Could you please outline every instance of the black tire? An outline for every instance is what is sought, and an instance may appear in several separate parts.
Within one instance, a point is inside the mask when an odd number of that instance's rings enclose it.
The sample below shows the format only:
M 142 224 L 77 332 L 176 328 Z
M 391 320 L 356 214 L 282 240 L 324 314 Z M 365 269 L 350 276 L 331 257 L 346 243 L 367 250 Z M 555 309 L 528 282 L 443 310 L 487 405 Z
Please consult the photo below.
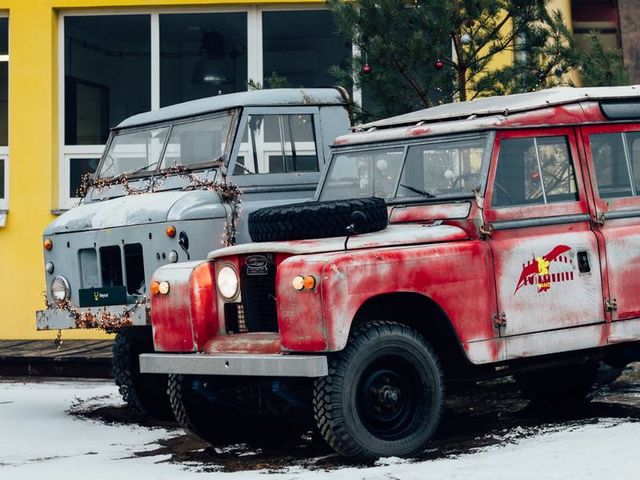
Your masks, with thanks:
M 570 405 L 584 402 L 595 387 L 599 369 L 599 361 L 589 360 L 584 362 L 559 365 L 521 373 L 514 375 L 515 380 L 523 395 L 536 404 Z
M 150 327 L 130 327 L 119 331 L 114 342 L 112 352 L 112 373 L 121 395 L 125 402 L 131 407 L 150 416 L 156 420 L 171 421 L 173 417 L 167 393 L 167 375 L 145 374 L 140 373 L 138 356 L 142 353 L 154 352 Z
M 245 428 L 243 420 L 233 413 L 228 411 L 228 407 L 220 405 L 208 398 L 194 388 L 194 381 L 203 380 L 191 376 L 171 373 L 168 377 L 168 388 L 170 404 L 174 415 L 180 426 L 188 432 L 204 441 L 215 445 L 227 442 L 240 440 Z
M 249 214 L 248 223 L 249 234 L 253 242 L 258 242 L 307 239 L 345 236 L 347 232 L 346 228 L 353 223 L 352 212 L 361 211 L 367 217 L 359 227 L 357 233 L 367 233 L 385 229 L 389 220 L 385 200 L 373 197 L 368 198 L 333 201 L 311 202 L 259 209 Z
M 441 418 L 444 393 L 442 371 L 438 358 L 427 341 L 416 331 L 404 325 L 391 322 L 371 322 L 356 327 L 350 336 L 347 347 L 329 361 L 329 375 L 317 380 L 314 387 L 314 413 L 318 430 L 332 448 L 342 455 L 365 460 L 386 456 L 410 455 L 421 451 L 437 429 Z

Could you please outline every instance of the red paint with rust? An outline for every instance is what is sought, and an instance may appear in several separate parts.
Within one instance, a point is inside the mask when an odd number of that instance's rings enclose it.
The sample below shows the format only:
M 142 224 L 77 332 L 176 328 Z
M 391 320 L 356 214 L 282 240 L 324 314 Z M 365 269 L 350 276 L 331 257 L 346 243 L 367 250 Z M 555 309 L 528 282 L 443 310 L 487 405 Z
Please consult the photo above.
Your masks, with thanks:
M 166 295 L 152 295 L 151 300 L 154 347 L 156 351 L 165 352 L 192 352 L 201 350 L 207 341 L 215 334 L 217 327 L 216 295 L 213 279 L 213 263 L 208 261 L 169 265 L 160 268 L 154 274 L 153 279 L 159 281 L 167 281 L 170 285 L 170 292 Z
M 434 301 L 450 319 L 462 342 L 492 338 L 495 334 L 491 318 L 496 309 L 494 287 L 490 280 L 492 276 L 491 255 L 487 245 L 479 241 L 460 241 L 451 243 L 435 244 L 397 249 L 381 249 L 340 254 L 329 260 L 324 268 L 322 290 L 325 321 L 329 351 L 340 351 L 346 343 L 351 324 L 357 312 L 366 301 L 383 295 L 399 293 L 416 293 Z M 418 322 L 428 322 L 432 319 L 415 312 Z M 385 318 L 382 320 L 402 321 L 398 318 Z
M 206 353 L 243 353 L 266 354 L 281 353 L 281 344 L 280 335 L 276 333 L 261 333 L 245 333 L 229 335 L 222 335 L 211 338 L 205 345 L 202 351 Z
M 189 293 L 190 297 L 191 317 L 195 345 L 200 349 L 213 336 L 218 332 L 218 317 L 216 304 L 217 300 L 214 276 L 214 263 L 209 261 L 200 264 L 194 269 L 190 279 L 190 288 Z
M 327 260 L 323 257 L 315 261 L 307 256 L 293 256 L 282 261 L 278 266 L 276 281 L 276 290 L 279 331 L 282 337 L 282 344 L 285 349 L 293 351 L 307 351 L 312 352 L 325 351 L 327 347 L 327 332 L 324 321 L 322 296 L 321 291 L 323 287 L 323 271 Z M 299 275 L 313 275 L 316 279 L 316 288 L 310 291 L 306 290 L 298 291 L 292 287 L 292 280 Z
M 447 203 L 427 205 L 414 205 L 396 206 L 391 209 L 389 216 L 389 223 L 396 223 L 432 222 L 437 220 L 450 219 L 464 219 L 468 217 L 471 207 L 471 202 L 461 202 L 457 203 Z

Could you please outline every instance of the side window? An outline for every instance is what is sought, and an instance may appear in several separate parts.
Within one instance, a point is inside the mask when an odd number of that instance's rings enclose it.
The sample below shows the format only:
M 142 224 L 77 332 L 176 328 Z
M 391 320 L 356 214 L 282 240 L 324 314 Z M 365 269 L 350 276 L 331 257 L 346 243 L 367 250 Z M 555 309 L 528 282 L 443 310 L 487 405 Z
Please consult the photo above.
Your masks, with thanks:
M 608 134 L 596 134 L 589 137 L 596 177 L 599 196 L 602 198 L 607 198 L 626 197 L 634 195 L 634 188 L 631 181 L 630 166 L 628 161 L 625 147 L 626 139 L 623 133 L 612 133 Z
M 436 144 L 417 145 L 409 147 L 407 157 L 398 190 L 397 197 L 412 196 L 419 193 L 435 196 L 469 194 L 481 184 L 480 172 L 484 150 L 485 139 L 478 139 Z
M 542 137 L 511 139 L 501 141 L 495 180 L 493 188 L 492 207 L 506 207 L 516 205 L 546 204 L 560 202 L 578 200 L 575 174 L 566 137 L 562 136 Z
M 304 172 L 319 172 L 316 144 L 315 131 L 312 115 L 308 114 L 295 115 L 249 115 L 233 175 Z

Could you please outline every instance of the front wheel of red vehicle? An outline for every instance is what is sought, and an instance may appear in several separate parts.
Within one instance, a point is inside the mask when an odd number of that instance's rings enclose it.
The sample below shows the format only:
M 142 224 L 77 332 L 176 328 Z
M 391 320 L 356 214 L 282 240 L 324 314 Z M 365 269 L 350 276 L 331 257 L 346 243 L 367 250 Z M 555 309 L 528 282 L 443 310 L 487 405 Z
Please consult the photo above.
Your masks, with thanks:
M 357 326 L 352 333 L 345 349 L 329 361 L 329 375 L 317 380 L 314 389 L 314 414 L 319 431 L 332 448 L 342 455 L 363 459 L 369 459 L 385 456 L 399 456 L 415 454 L 421 450 L 433 435 L 440 421 L 444 394 L 444 389 L 441 366 L 429 343 L 416 331 L 404 325 L 390 322 L 372 322 Z

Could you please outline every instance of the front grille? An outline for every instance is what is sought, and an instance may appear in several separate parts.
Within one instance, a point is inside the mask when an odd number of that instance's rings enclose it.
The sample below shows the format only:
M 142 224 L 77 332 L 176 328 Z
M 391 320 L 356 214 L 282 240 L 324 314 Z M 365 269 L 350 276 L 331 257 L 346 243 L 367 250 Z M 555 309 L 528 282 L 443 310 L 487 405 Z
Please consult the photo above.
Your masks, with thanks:
M 226 333 L 230 334 L 237 333 L 246 333 L 249 331 L 246 323 L 243 304 L 239 303 L 227 303 L 224 307 L 226 327 Z
M 89 248 L 85 249 L 80 249 L 78 252 L 80 266 L 81 282 L 82 288 L 100 287 L 100 276 L 98 270 L 98 263 L 96 250 L 93 248 Z
M 247 332 L 278 332 L 278 327 L 276 306 L 275 285 L 276 268 L 272 254 L 263 254 L 259 255 L 249 255 L 241 260 L 241 289 Z
M 121 251 L 119 246 L 108 246 L 99 248 L 100 255 L 101 267 L 102 287 L 106 287 L 123 286 L 123 280 L 121 256 Z
M 99 248 L 101 287 L 107 287 L 126 286 L 128 295 L 140 295 L 144 293 L 145 287 L 144 259 L 142 245 L 138 243 L 134 244 L 127 244 L 122 247 L 116 245 L 103 247 Z M 82 266 L 83 270 L 86 262 L 82 261 L 91 257 L 89 248 L 81 257 Z M 85 284 L 91 283 L 87 277 L 85 280 L 83 272 L 83 280 Z M 85 285 L 88 286 L 97 286 L 99 285 Z M 121 260 L 124 256 L 124 262 Z

